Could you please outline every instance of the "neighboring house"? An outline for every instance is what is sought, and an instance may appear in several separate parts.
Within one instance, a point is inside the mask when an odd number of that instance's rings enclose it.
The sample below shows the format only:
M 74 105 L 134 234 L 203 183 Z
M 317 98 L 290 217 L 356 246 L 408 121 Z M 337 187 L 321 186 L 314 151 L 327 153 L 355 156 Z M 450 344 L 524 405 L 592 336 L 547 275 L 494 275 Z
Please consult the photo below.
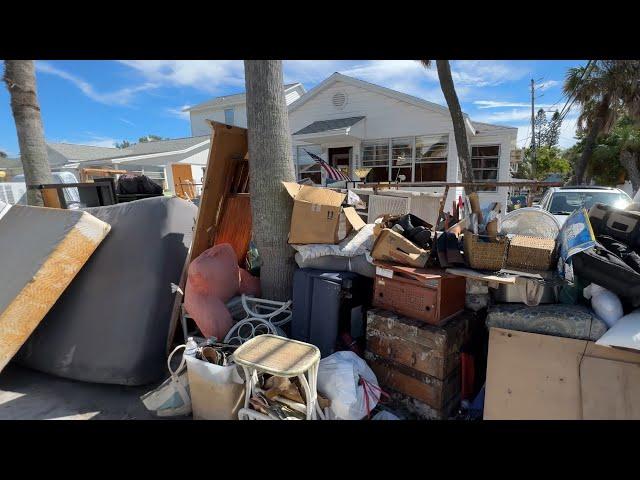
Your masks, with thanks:
M 436 181 L 459 182 L 461 178 L 452 124 L 448 109 L 438 104 L 337 73 L 336 72 L 307 93 L 300 83 L 285 85 L 294 158 L 298 179 L 309 178 L 322 185 L 324 180 L 319 167 L 306 152 L 316 154 L 335 167 L 343 169 L 356 179 L 355 169 L 370 168 L 367 181 L 389 181 L 404 176 L 406 182 Z M 465 122 L 470 145 L 475 179 L 507 181 L 511 179 L 511 169 L 520 161 L 516 149 L 517 128 L 474 122 L 465 113 Z M 244 94 L 217 98 L 189 108 L 192 134 L 207 134 L 210 130 L 206 119 L 246 127 L 246 103 Z M 508 187 L 488 188 L 480 194 L 482 202 L 499 201 L 506 205 Z M 450 189 L 447 206 L 462 193 L 462 189 Z M 408 189 L 441 192 L 444 188 L 410 187 Z
M 166 182 L 166 188 L 173 191 L 173 177 L 170 165 L 178 163 L 192 165 L 192 177 L 196 182 L 200 182 L 207 162 L 210 139 L 210 135 L 200 136 L 138 143 L 123 149 L 118 149 L 114 147 L 98 147 L 74 144 L 56 143 L 47 144 L 50 165 L 54 171 L 60 170 L 71 171 L 77 174 L 81 168 L 113 168 L 135 172 L 141 172 L 160 183 Z
M 218 97 L 203 103 L 184 109 L 185 112 L 189 112 L 192 135 L 210 135 L 211 130 L 207 120 L 211 120 L 231 125 L 247 128 L 246 107 L 246 97 L 245 92 L 233 95 Z M 304 95 L 306 91 L 301 83 L 284 84 L 285 94 L 285 102 L 289 105 Z

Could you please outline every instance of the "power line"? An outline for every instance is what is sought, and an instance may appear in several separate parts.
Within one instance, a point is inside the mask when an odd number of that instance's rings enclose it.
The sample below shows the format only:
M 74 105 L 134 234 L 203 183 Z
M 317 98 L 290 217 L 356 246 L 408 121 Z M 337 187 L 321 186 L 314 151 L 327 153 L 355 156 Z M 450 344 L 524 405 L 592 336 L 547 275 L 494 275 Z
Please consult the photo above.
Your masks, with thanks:
M 595 65 L 595 61 L 589 60 L 581 76 L 574 87 L 571 93 L 570 93 L 564 106 L 560 113 L 560 121 L 563 121 L 577 97 L 575 95 L 581 83 L 586 80 L 586 79 Z

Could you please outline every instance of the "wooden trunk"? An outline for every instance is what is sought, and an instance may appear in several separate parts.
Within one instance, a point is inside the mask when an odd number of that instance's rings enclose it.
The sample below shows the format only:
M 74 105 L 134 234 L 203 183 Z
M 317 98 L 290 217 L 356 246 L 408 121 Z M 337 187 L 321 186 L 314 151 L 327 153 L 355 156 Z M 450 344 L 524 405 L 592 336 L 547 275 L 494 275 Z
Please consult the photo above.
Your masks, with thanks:
M 381 357 L 398 363 L 439 379 L 444 379 L 460 366 L 460 350 L 468 337 L 471 313 L 465 312 L 451 319 L 440 326 L 434 326 L 389 312 L 381 309 L 368 310 L 367 317 L 367 350 Z

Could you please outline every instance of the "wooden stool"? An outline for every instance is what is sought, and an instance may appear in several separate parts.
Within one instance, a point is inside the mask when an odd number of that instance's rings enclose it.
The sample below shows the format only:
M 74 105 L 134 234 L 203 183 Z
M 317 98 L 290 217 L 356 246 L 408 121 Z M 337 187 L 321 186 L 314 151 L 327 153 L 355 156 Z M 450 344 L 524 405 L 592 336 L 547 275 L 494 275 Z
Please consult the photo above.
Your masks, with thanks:
M 238 413 L 239 419 L 268 417 L 248 408 L 252 395 L 258 384 L 258 373 L 266 373 L 274 376 L 290 378 L 297 377 L 305 392 L 306 406 L 306 419 L 311 420 L 317 418 L 317 375 L 320 357 L 320 351 L 316 346 L 302 342 L 269 334 L 264 334 L 254 337 L 243 344 L 233 353 L 234 361 L 243 368 L 246 387 L 244 408 Z

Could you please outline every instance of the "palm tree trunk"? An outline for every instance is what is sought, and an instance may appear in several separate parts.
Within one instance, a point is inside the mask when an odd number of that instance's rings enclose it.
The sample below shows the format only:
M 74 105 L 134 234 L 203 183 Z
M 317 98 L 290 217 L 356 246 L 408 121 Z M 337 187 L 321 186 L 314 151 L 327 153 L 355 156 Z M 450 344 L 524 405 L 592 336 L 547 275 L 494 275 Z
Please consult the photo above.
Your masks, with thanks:
M 609 96 L 605 95 L 598 106 L 596 116 L 592 123 L 588 133 L 585 139 L 584 147 L 580 157 L 576 163 L 575 167 L 575 171 L 572 184 L 577 185 L 584 184 L 586 180 L 585 177 L 589 161 L 592 155 L 596 145 L 598 135 L 602 132 L 609 107 Z
M 28 186 L 53 182 L 45 142 L 41 114 L 36 91 L 35 68 L 33 60 L 6 60 L 4 78 L 11 97 L 11 106 L 16 127 L 27 190 L 27 204 L 43 206 L 42 193 L 38 190 L 30 189 Z
M 640 170 L 638 166 L 638 160 L 637 155 L 635 155 L 627 149 L 622 149 L 620 156 L 620 161 L 621 165 L 625 168 L 628 174 L 628 177 L 631 182 L 633 190 L 632 198 L 640 187 Z
M 277 60 L 244 60 L 245 72 L 250 182 L 253 239 L 263 261 L 260 273 L 262 291 L 265 298 L 283 301 L 291 298 L 293 273 L 295 265 L 293 256 L 294 252 L 287 242 L 291 219 L 292 201 L 281 183 L 283 181 L 295 181 L 295 175 L 287 110 L 285 101 L 282 62 Z
M 460 168 L 462 176 L 462 181 L 466 183 L 474 183 L 471 158 L 464 118 L 456 92 L 451 73 L 450 65 L 448 60 L 437 60 L 436 64 L 440 83 L 452 120 Z M 476 191 L 476 187 L 465 187 L 466 192 L 469 193 Z

